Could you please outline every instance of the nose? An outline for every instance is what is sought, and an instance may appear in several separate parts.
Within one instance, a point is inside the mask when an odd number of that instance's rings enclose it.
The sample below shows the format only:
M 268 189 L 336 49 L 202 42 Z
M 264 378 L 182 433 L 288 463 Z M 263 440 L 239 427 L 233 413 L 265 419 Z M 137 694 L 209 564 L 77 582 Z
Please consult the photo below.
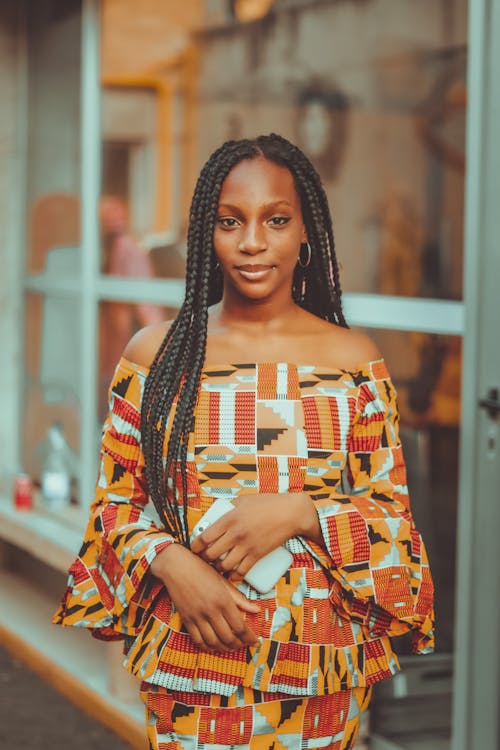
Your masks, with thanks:
M 263 251 L 267 248 L 267 242 L 265 232 L 262 226 L 260 226 L 258 222 L 248 222 L 245 227 L 240 239 L 239 248 L 241 252 L 253 255 Z

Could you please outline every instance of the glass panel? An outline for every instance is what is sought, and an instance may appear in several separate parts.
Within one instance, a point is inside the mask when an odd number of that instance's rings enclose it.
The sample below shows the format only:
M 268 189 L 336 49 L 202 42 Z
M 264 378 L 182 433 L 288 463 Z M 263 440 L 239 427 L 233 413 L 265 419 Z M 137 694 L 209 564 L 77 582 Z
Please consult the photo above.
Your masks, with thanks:
M 368 333 L 375 340 L 384 356 L 398 391 L 398 398 L 401 417 L 401 434 L 408 471 L 408 482 L 413 514 L 426 542 L 436 589 L 436 654 L 428 657 L 409 657 L 408 644 L 403 638 L 393 641 L 401 656 L 404 672 L 393 680 L 385 682 L 376 688 L 371 713 L 371 725 L 373 732 L 395 741 L 397 748 L 417 748 L 429 746 L 420 743 L 439 740 L 444 743 L 432 746 L 447 748 L 450 731 L 452 657 L 454 646 L 455 572 L 458 478 L 458 451 L 460 418 L 461 338 L 371 329 Z M 426 715 L 425 729 L 422 726 L 421 715 Z
M 320 173 L 331 205 L 345 291 L 450 299 L 462 298 L 467 38 L 467 0 L 447 0 L 440 3 L 416 3 L 409 0 L 322 2 L 314 0 L 191 0 L 165 8 L 154 0 L 114 2 L 103 0 L 102 57 L 103 145 L 102 205 L 111 196 L 123 217 L 116 227 L 101 214 L 103 272 L 126 276 L 133 272 L 111 261 L 119 243 L 142 259 L 141 276 L 183 276 L 185 231 L 193 185 L 203 161 L 223 140 L 279 131 L 304 149 Z M 427 542 L 437 593 L 437 653 L 428 657 L 411 657 L 405 641 L 398 642 L 405 673 L 376 687 L 370 718 L 373 746 L 398 748 L 449 747 L 451 679 L 454 622 L 455 548 L 460 384 L 460 338 L 369 330 L 380 346 L 398 389 L 403 437 L 414 514 Z M 104 415 L 107 384 L 130 331 L 140 324 L 130 305 L 107 302 L 101 309 L 100 415 Z M 127 333 L 114 351 L 113 316 L 126 309 Z M 129 22 L 132 5 L 134 25 Z
M 105 301 L 100 304 L 99 311 L 99 353 L 98 396 L 99 418 L 101 423 L 107 412 L 107 400 L 108 388 L 114 372 L 115 367 L 126 345 L 135 332 L 144 326 L 175 318 L 178 309 L 149 304 L 145 302 L 138 303 Z
M 110 149 L 115 153 L 105 163 L 105 170 L 109 170 L 109 180 L 115 182 L 116 195 L 109 193 L 101 197 L 100 206 L 101 250 L 101 269 L 103 273 L 119 277 L 142 278 L 164 277 L 173 278 L 184 278 L 186 251 L 183 243 L 171 240 L 167 234 L 155 233 L 143 235 L 138 231 L 134 232 L 130 228 L 132 223 L 128 206 L 129 200 L 117 192 L 125 189 L 121 179 L 121 162 L 114 156 L 121 153 L 121 149 Z
M 40 273 L 45 270 L 56 276 L 73 276 L 78 273 L 80 232 L 79 201 L 80 166 L 80 54 L 81 0 L 42 0 L 29 6 L 31 11 L 27 14 L 28 108 L 29 125 L 28 140 L 27 207 L 27 273 Z
M 461 299 L 466 89 L 467 1 L 463 0 L 429 3 L 395 0 L 368 3 L 271 0 L 194 0 L 166 7 L 151 0 L 134 7 L 134 24 L 128 23 L 131 2 L 117 3 L 104 0 L 103 29 L 104 177 L 103 190 L 127 198 L 131 211 L 130 227 L 142 245 L 163 247 L 181 241 L 193 183 L 203 159 L 224 140 L 274 131 L 289 137 L 304 149 L 319 170 L 334 211 L 335 234 L 346 291 Z
M 23 402 L 23 444 L 22 449 L 24 469 L 39 487 L 46 471 L 58 461 L 69 478 L 72 501 L 76 500 L 77 493 L 80 410 L 79 401 L 80 379 L 80 352 L 79 339 L 74 332 L 80 328 L 80 313 L 78 304 L 68 296 L 46 295 L 27 293 L 25 300 L 25 390 Z M 50 497 L 45 506 L 51 509 Z
M 186 70 L 192 67 L 184 55 L 189 32 L 200 25 L 203 13 L 202 0 L 164 4 L 147 0 L 139 5 L 131 0 L 119 3 L 104 0 L 102 4 L 102 173 L 101 198 L 102 272 L 118 276 L 130 276 L 183 278 L 185 265 L 184 222 L 181 210 L 182 197 L 191 187 L 187 182 L 184 142 L 186 138 L 186 107 L 178 88 L 187 84 Z M 185 107 L 182 119 L 179 107 Z

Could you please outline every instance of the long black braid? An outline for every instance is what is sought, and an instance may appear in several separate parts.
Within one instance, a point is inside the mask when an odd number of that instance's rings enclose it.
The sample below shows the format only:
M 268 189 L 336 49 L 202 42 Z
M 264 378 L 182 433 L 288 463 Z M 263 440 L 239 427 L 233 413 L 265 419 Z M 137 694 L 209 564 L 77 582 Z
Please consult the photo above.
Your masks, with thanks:
M 341 290 L 329 206 L 319 175 L 303 153 L 283 137 L 273 134 L 250 140 L 228 141 L 212 154 L 199 175 L 191 204 L 188 237 L 185 299 L 176 318 L 157 352 L 146 381 L 142 402 L 141 427 L 146 479 L 150 496 L 160 517 L 168 530 L 189 548 L 187 529 L 188 483 L 187 469 L 188 453 L 188 439 L 194 425 L 194 413 L 206 352 L 208 308 L 222 298 L 222 275 L 218 268 L 213 242 L 220 193 L 224 180 L 233 167 L 241 161 L 261 156 L 288 169 L 291 173 L 299 196 L 309 244 L 312 250 L 310 263 L 306 269 L 296 266 L 292 285 L 292 297 L 297 304 L 321 318 L 347 327 L 341 305 Z M 164 445 L 166 427 L 170 429 L 168 444 Z M 180 473 L 181 491 L 177 485 Z

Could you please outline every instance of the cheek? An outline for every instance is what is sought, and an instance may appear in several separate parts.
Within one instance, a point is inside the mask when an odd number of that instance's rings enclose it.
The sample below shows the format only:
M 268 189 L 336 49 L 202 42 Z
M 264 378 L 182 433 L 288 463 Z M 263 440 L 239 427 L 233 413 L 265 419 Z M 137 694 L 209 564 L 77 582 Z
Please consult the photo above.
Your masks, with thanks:
M 214 247 L 218 255 L 222 255 L 230 250 L 234 247 L 234 237 L 232 241 L 231 234 L 219 230 L 215 230 L 213 240 Z
M 279 256 L 280 262 L 283 265 L 294 267 L 298 259 L 300 247 L 300 238 L 294 237 L 288 238 L 282 242 L 277 255 Z

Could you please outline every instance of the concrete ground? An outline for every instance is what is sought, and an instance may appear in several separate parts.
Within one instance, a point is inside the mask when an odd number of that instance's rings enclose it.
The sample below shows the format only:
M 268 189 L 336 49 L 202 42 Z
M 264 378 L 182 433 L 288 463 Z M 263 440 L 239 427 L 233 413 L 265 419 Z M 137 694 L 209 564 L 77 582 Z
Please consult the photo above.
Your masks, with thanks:
M 0 749 L 5 750 L 64 750 L 130 750 L 130 746 L 75 706 L 67 699 L 32 673 L 5 650 L 0 647 Z

